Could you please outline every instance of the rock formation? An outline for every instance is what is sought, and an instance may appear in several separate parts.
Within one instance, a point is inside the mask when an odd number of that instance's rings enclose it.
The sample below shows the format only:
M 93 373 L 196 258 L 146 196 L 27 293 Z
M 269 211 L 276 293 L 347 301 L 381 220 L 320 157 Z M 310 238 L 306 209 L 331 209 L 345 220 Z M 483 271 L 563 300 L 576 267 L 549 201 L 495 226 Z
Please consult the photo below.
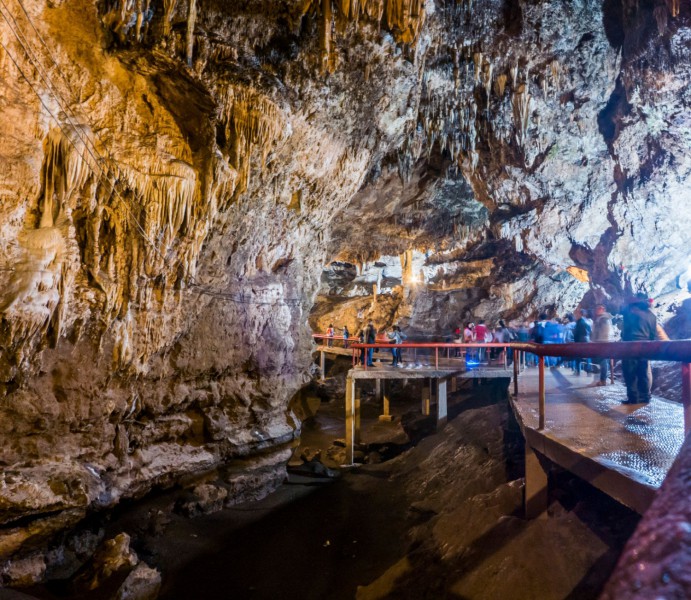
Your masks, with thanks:
M 279 481 L 300 424 L 288 408 L 291 397 L 310 379 L 310 317 L 324 265 L 335 260 L 361 266 L 389 256 L 400 263 L 399 290 L 386 296 L 390 315 L 445 315 L 448 297 L 458 313 L 526 315 L 538 306 L 571 307 L 587 293 L 616 300 L 629 289 L 644 286 L 653 294 L 670 291 L 688 260 L 686 243 L 691 217 L 685 198 L 691 162 L 686 142 L 689 17 L 677 2 L 624 0 L 524 2 L 513 0 L 249 0 L 244 2 L 156 0 L 8 0 L 0 5 L 0 51 L 3 179 L 0 194 L 0 457 L 0 562 L 11 564 L 88 514 L 188 476 L 218 472 L 235 495 L 264 493 Z

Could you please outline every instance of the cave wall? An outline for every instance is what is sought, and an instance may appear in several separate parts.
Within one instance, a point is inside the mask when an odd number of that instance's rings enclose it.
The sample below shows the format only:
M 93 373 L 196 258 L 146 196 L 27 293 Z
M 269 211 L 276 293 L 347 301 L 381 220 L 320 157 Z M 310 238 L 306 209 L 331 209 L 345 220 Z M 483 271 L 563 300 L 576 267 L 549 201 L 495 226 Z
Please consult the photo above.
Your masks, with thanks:
M 677 4 L 554 0 L 540 3 L 505 0 L 283 0 L 209 1 L 33 0 L 3 7 L 0 103 L 5 134 L 0 140 L 3 169 L 0 209 L 0 417 L 1 421 L 0 560 L 12 561 L 94 510 L 242 459 L 243 469 L 262 471 L 246 486 L 267 489 L 276 484 L 301 424 L 288 411 L 289 400 L 310 378 L 310 331 L 307 321 L 320 285 L 321 266 L 336 258 L 357 262 L 419 250 L 445 275 L 432 283 L 458 291 L 458 311 L 493 314 L 551 303 L 560 309 L 579 302 L 586 290 L 613 298 L 645 282 L 653 294 L 669 288 L 683 257 L 690 216 L 684 205 L 687 157 L 685 120 L 688 17 Z M 403 306 L 388 305 L 391 315 L 442 314 L 432 295 L 402 294 Z M 589 288 L 568 273 L 574 265 L 590 272 Z

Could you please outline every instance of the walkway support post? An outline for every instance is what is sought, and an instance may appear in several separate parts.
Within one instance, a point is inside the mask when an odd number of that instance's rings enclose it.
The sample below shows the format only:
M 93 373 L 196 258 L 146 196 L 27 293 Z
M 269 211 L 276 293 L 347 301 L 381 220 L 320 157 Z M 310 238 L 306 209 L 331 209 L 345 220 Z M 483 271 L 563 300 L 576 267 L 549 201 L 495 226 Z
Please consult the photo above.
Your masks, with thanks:
M 547 509 L 548 503 L 548 476 L 533 448 L 526 441 L 525 446 L 525 491 L 524 501 L 525 517 L 528 519 L 533 519 L 537 517 Z
M 353 391 L 354 397 L 354 444 L 358 446 L 361 442 L 361 390 L 355 382 Z
M 538 356 L 539 378 L 539 430 L 544 430 L 545 426 L 545 373 L 544 356 Z
M 684 430 L 686 436 L 691 432 L 691 364 L 687 363 L 682 363 L 682 402 L 684 409 Z
M 321 377 L 321 381 L 325 381 L 325 353 L 322 349 L 320 352 L 320 363 Z
M 518 387 L 519 365 L 519 361 L 520 357 L 514 352 L 513 361 L 514 394 L 514 398 L 518 396 Z
M 390 413 L 390 400 L 385 381 L 382 381 L 383 403 L 383 413 L 379 417 L 379 421 L 390 422 L 392 421 L 392 417 Z
M 444 426 L 447 422 L 448 413 L 447 404 L 447 379 L 440 377 L 436 378 L 437 416 L 437 421 L 436 425 L 438 429 Z
M 355 422 L 355 380 L 350 377 L 346 379 L 345 425 L 345 442 L 346 458 L 345 465 L 349 466 L 353 465 L 356 423 Z
M 430 386 L 427 380 L 423 380 L 422 390 L 421 407 L 422 414 L 426 416 L 430 415 L 430 405 L 431 401 L 430 396 Z

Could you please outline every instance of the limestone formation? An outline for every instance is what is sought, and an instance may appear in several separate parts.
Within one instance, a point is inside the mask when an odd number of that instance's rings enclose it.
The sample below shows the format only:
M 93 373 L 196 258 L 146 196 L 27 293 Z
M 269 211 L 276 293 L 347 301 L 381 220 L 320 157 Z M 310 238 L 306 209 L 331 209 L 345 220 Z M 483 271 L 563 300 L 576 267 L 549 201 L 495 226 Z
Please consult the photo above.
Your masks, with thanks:
M 1 155 L 0 216 L 0 472 L 0 564 L 4 572 L 41 574 L 53 535 L 89 515 L 191 475 L 218 476 L 228 488 L 227 504 L 267 493 L 281 482 L 300 424 L 289 403 L 311 377 L 309 314 L 315 324 L 338 313 L 354 332 L 370 306 L 371 285 L 348 274 L 376 261 L 381 322 L 405 318 L 413 329 L 455 323 L 463 314 L 527 317 L 543 306 L 566 311 L 590 296 L 617 302 L 629 290 L 644 287 L 653 295 L 671 291 L 688 262 L 690 164 L 687 122 L 689 58 L 685 51 L 691 15 L 681 2 L 625 3 L 622 11 L 594 0 L 552 0 L 538 3 L 423 0 L 148 1 L 11 0 L 0 7 Z M 338 306 L 315 304 L 325 264 L 343 264 Z

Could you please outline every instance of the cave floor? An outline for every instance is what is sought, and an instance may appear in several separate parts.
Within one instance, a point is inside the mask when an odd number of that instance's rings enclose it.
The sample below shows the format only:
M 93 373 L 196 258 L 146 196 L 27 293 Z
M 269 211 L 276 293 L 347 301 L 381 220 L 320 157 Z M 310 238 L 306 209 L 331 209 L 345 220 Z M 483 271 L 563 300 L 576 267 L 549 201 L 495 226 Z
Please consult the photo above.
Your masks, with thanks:
M 524 599 L 592 598 L 598 594 L 638 516 L 565 472 L 553 473 L 552 504 L 544 518 L 528 522 L 522 518 L 522 436 L 510 417 L 505 380 L 464 388 L 450 396 L 448 426 L 437 432 L 432 421 L 419 415 L 419 393 L 414 384 L 400 387 L 392 397 L 393 423 L 379 422 L 380 407 L 372 391 L 363 390 L 363 436 L 382 462 L 345 470 L 336 478 L 290 476 L 276 492 L 259 501 L 245 503 L 190 520 L 172 511 L 179 491 L 173 490 L 138 502 L 114 515 L 107 527 L 107 538 L 127 530 L 141 559 L 163 572 L 162 600 L 222 598 L 249 600 L 423 598 Z M 338 394 L 303 425 L 302 448 L 324 450 L 342 435 L 343 398 Z M 44 587 L 36 597 L 50 599 L 65 598 Z M 151 527 L 152 515 L 163 514 L 162 527 Z M 99 600 L 98 590 L 82 600 Z

